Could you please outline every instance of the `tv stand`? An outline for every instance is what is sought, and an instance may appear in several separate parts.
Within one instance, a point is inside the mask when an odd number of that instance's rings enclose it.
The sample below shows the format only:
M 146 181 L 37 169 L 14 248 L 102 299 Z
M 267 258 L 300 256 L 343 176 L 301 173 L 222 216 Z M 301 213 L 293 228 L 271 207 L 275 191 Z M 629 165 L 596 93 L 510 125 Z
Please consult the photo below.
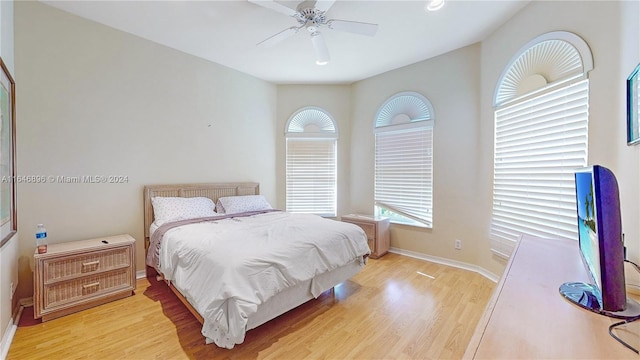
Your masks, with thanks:
M 640 316 L 640 304 L 628 297 L 627 298 L 625 310 L 616 312 L 604 310 L 601 305 L 602 301 L 601 295 L 599 289 L 595 286 L 591 284 L 582 282 L 568 282 L 561 285 L 559 289 L 561 295 L 572 303 L 588 310 L 605 316 L 626 320 L 632 320 Z
M 596 314 L 574 305 L 558 294 L 559 285 L 568 281 L 589 282 L 589 277 L 580 257 L 577 241 L 544 239 L 531 236 L 523 236 L 519 241 L 472 337 L 463 358 L 488 359 L 637 359 L 637 355 L 619 343 L 608 334 L 608 327 L 619 320 Z M 637 348 L 640 343 L 640 320 L 613 330 L 616 335 Z

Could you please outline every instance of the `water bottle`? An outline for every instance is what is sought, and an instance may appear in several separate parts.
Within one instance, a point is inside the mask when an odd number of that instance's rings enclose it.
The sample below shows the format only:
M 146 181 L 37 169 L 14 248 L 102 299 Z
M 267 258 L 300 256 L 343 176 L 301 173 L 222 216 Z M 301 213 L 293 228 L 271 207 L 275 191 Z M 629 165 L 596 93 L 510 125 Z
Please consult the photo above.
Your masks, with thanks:
M 46 253 L 47 251 L 47 233 L 45 228 L 43 224 L 38 224 L 36 228 L 36 235 L 35 233 L 36 241 L 37 251 L 39 254 Z

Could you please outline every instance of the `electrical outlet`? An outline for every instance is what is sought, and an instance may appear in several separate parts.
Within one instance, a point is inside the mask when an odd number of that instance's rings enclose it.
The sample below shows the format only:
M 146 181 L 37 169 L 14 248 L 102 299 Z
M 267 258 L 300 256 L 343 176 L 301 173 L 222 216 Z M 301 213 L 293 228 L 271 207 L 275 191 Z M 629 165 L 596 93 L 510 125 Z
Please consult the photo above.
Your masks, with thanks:
M 457 239 L 456 238 L 454 246 L 456 248 L 454 249 L 461 250 L 462 246 L 462 244 L 461 240 Z
M 11 282 L 10 285 L 9 300 L 13 300 L 12 299 L 14 292 L 14 282 Z

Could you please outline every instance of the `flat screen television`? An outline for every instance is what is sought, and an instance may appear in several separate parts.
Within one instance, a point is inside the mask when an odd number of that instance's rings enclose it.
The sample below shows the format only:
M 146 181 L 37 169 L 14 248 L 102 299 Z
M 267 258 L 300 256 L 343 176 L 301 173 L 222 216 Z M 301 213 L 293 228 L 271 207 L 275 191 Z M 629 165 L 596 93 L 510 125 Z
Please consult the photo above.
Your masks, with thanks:
M 617 181 L 612 171 L 602 166 L 596 165 L 575 171 L 576 203 L 579 235 L 578 244 L 579 252 L 590 278 L 590 282 L 569 282 L 561 285 L 560 292 L 565 298 L 578 305 L 591 311 L 604 315 L 623 319 L 632 318 L 640 315 L 640 305 L 626 296 L 624 268 L 625 251 L 623 241 L 619 193 Z

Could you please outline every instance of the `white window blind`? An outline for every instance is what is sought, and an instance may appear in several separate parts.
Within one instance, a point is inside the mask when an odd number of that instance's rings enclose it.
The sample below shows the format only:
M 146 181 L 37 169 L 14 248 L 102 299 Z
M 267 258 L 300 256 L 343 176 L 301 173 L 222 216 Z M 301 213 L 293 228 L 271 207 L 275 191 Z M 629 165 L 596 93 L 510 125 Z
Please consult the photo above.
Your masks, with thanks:
M 493 203 L 491 230 L 491 250 L 503 256 L 510 255 L 518 238 L 522 233 L 543 237 L 577 239 L 577 229 L 574 175 L 575 170 L 587 165 L 588 98 L 589 83 L 586 79 L 520 102 L 498 108 L 495 112 L 495 137 Z
M 422 126 L 404 127 L 400 126 L 399 130 L 378 129 L 375 136 L 375 205 L 381 208 L 386 209 L 428 226 L 432 226 L 432 199 L 433 165 L 432 148 L 433 126 L 420 124 Z
M 336 216 L 336 139 L 298 138 L 288 138 L 286 142 L 286 208 L 288 212 L 305 213 L 311 213 L 323 216 Z

